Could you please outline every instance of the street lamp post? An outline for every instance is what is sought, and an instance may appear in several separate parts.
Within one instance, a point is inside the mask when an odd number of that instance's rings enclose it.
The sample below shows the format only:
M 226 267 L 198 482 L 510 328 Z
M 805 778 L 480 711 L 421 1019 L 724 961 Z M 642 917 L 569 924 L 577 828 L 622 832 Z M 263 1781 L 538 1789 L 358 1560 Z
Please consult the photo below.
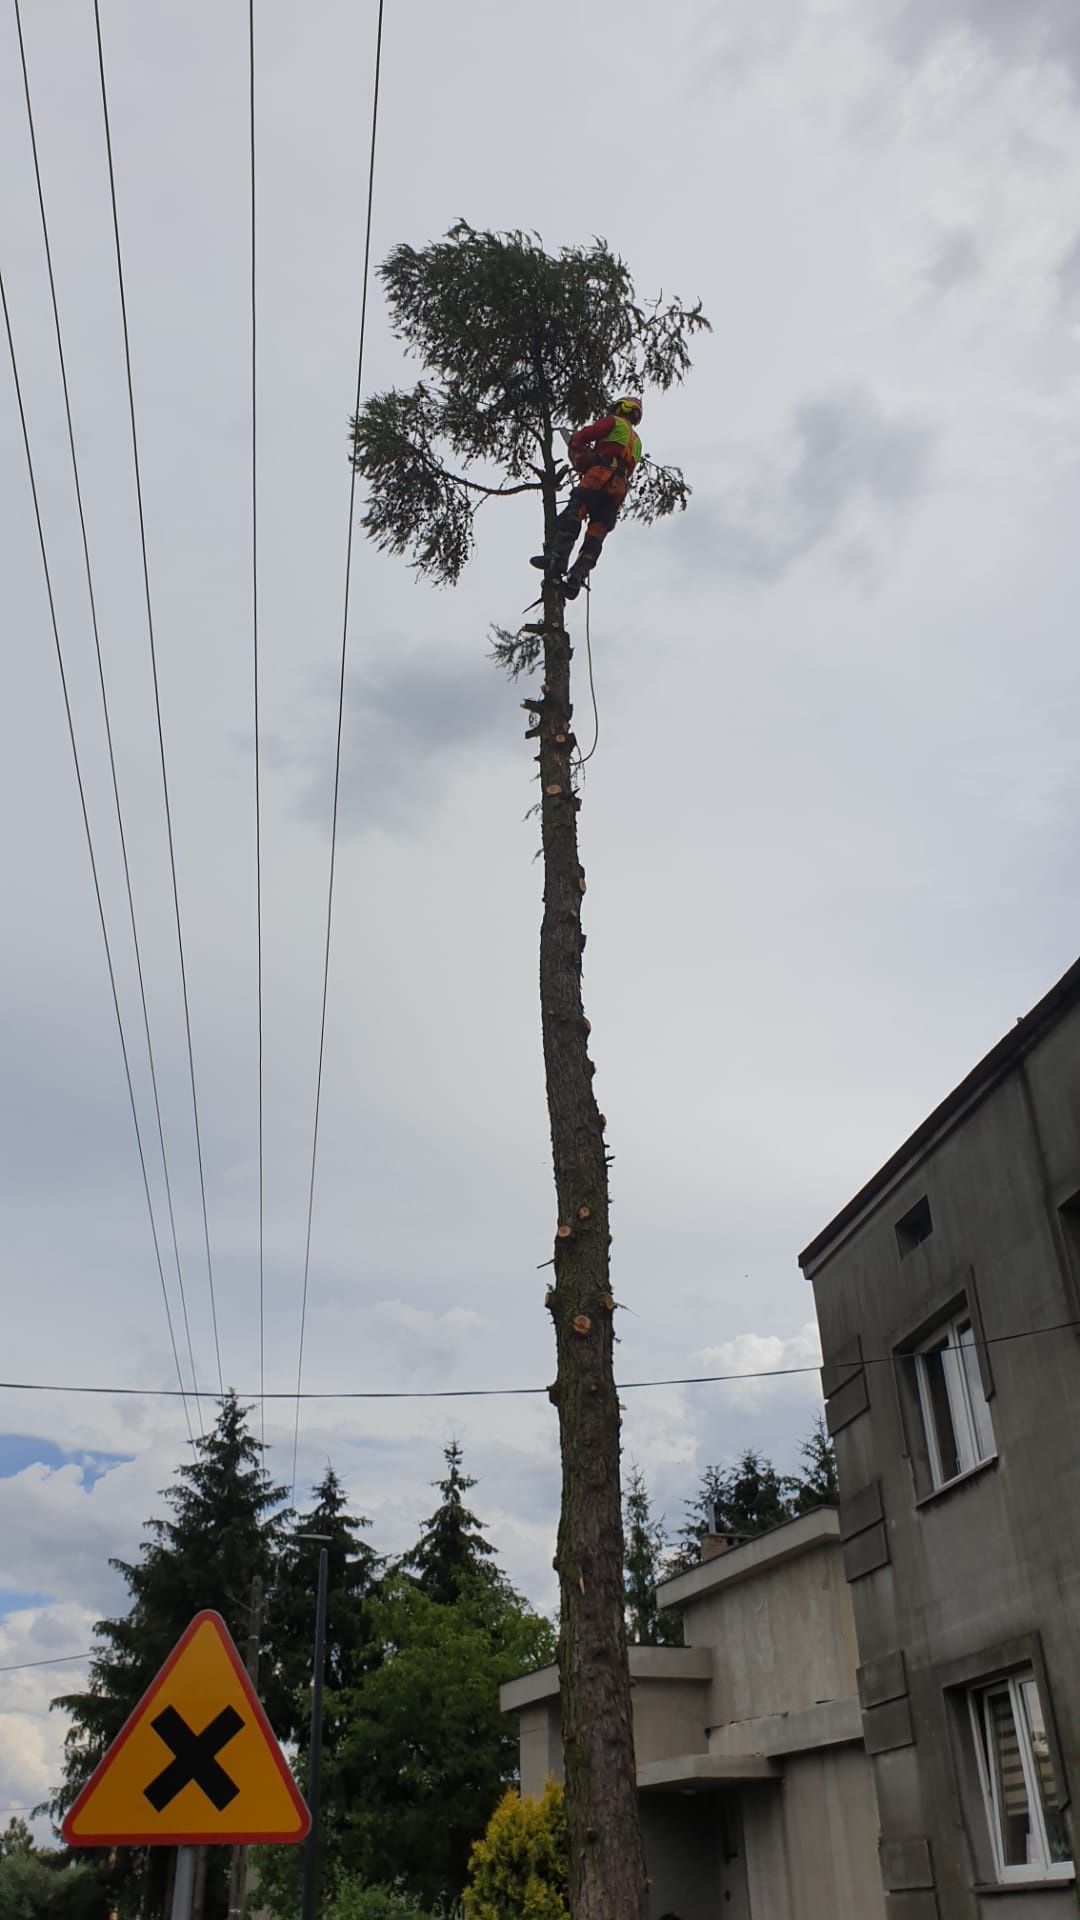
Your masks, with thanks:
M 319 1799 L 320 1790 L 324 1671 L 327 1615 L 328 1563 L 327 1547 L 331 1540 L 330 1536 L 304 1534 L 295 1537 L 320 1544 L 318 1568 L 309 1753 L 308 1798 L 311 1826 L 305 1846 L 301 1920 L 315 1920 L 317 1881 Z

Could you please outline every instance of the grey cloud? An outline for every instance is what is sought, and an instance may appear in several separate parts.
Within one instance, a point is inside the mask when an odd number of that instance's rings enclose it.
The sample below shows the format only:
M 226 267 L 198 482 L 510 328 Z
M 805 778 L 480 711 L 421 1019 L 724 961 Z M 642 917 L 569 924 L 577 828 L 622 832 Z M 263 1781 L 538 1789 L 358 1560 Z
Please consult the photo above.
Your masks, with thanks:
M 355 831 L 377 827 L 392 833 L 412 830 L 432 814 L 461 759 L 471 750 L 488 745 L 501 730 L 509 744 L 515 740 L 510 721 L 516 704 L 505 680 L 486 659 L 479 643 L 472 658 L 447 658 L 444 648 L 419 647 L 403 641 L 364 664 L 347 682 L 340 819 Z M 267 764 L 282 772 L 298 768 L 304 776 L 298 803 L 301 816 L 323 828 L 329 819 L 328 759 L 325 740 L 298 747 L 272 735 L 263 748 Z M 337 687 L 322 682 L 316 690 L 324 707 L 337 699 Z
M 938 292 L 944 293 L 977 277 L 982 270 L 983 262 L 982 251 L 971 228 L 959 227 L 950 230 L 943 236 L 925 270 L 925 277 Z
M 1080 295 L 1080 234 L 1079 232 L 1062 258 L 1057 269 L 1057 276 L 1062 298 L 1070 303 Z
M 793 462 L 775 453 L 766 456 L 703 530 L 712 563 L 762 580 L 777 581 L 811 551 L 841 532 L 847 511 L 860 503 L 892 512 L 910 507 L 927 486 L 936 435 L 929 424 L 909 417 L 886 415 L 873 395 L 858 390 L 801 404 L 792 413 Z M 842 566 L 864 580 L 874 575 L 873 557 L 864 536 L 845 540 L 838 551 Z
M 963 26 L 978 35 L 1001 59 L 1013 63 L 1048 60 L 1060 63 L 1075 87 L 1080 85 L 1080 11 L 1071 0 L 978 0 L 910 0 L 894 14 L 893 38 L 901 57 L 918 61 L 949 31 Z

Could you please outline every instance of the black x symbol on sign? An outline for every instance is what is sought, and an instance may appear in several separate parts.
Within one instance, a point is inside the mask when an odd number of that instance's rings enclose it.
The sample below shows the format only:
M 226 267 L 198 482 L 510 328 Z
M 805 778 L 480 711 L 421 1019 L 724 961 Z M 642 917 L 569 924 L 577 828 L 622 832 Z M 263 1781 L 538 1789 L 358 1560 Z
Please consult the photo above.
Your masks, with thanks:
M 246 1724 L 232 1705 L 225 1708 L 197 1735 L 173 1706 L 168 1706 L 151 1722 L 151 1726 L 173 1753 L 174 1758 L 144 1790 L 145 1796 L 156 1811 L 160 1814 L 189 1782 L 198 1786 L 219 1813 L 227 1807 L 240 1789 L 214 1757 Z

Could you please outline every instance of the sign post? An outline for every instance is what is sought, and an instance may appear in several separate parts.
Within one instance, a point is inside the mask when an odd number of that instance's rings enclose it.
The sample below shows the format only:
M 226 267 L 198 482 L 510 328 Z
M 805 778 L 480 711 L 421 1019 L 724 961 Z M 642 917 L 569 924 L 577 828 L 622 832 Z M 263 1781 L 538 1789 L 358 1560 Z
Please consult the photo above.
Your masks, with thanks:
M 70 1809 L 61 1829 L 69 1847 L 170 1845 L 178 1848 L 172 1920 L 189 1920 L 196 1849 L 199 1845 L 296 1844 L 305 1838 L 312 1824 L 306 1807 L 225 1624 L 217 1612 L 205 1611 L 195 1617 Z
M 175 1873 L 171 1916 L 171 1920 L 191 1920 L 196 1858 L 196 1848 L 185 1845 L 178 1850 Z

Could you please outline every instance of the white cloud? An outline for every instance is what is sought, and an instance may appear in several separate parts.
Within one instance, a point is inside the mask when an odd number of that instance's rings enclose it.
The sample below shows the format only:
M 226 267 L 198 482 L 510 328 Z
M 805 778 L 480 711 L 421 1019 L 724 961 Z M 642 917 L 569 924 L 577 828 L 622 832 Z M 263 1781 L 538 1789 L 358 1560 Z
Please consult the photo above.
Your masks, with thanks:
M 818 1370 L 821 1365 L 820 1339 L 816 1321 L 808 1321 L 795 1333 L 786 1337 L 744 1331 L 731 1339 L 701 1350 L 697 1356 L 703 1372 L 772 1376 L 731 1382 L 726 1389 L 733 1404 L 747 1411 L 759 1411 L 771 1401 L 783 1397 L 812 1402 L 821 1398 Z

